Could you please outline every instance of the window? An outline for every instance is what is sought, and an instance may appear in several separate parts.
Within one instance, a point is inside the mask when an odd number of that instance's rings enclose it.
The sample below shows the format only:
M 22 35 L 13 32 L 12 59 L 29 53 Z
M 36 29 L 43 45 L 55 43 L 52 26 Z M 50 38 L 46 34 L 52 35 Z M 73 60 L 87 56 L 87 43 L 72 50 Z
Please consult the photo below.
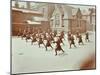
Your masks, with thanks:
M 60 22 L 59 18 L 60 20 L 59 15 L 60 14 L 56 14 L 55 17 L 55 27 L 58 27 Z
M 26 2 L 18 2 L 19 6 L 19 8 L 27 8 Z

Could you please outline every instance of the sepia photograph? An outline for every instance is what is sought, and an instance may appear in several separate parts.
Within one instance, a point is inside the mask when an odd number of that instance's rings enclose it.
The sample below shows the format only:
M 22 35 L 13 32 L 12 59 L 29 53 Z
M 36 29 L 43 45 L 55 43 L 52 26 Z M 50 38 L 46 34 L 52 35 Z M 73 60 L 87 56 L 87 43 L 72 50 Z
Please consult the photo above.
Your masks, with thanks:
M 31 1 L 26 1 L 12 0 L 11 3 L 11 74 L 22 74 L 35 73 L 54 72 L 72 71 L 91 70 L 95 70 L 96 68 L 96 6 L 94 5 L 86 5 L 76 4 L 56 3 L 39 2 Z

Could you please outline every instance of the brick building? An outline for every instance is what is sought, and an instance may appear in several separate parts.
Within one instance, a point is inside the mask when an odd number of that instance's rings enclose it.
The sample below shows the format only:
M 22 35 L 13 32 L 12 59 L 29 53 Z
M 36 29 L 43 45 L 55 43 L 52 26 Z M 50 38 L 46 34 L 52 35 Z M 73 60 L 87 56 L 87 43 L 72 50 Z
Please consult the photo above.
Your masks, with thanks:
M 32 17 L 34 16 L 39 17 L 43 16 L 41 15 L 43 14 L 35 11 L 32 11 L 24 9 L 14 8 L 12 8 L 12 35 L 17 35 L 19 29 L 23 30 L 24 28 L 28 27 L 32 27 L 37 25 L 38 26 L 39 26 L 43 23 L 39 22 L 35 22 L 35 21 L 30 23 L 29 21 L 32 21 Z

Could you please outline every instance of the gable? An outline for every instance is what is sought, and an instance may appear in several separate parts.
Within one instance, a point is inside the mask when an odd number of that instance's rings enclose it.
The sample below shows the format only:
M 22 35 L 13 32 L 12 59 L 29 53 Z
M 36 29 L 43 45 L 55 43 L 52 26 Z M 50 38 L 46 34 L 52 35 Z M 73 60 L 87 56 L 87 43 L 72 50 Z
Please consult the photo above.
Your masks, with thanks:
M 58 8 L 55 8 L 54 12 L 53 12 L 52 16 L 55 16 L 57 14 L 61 15 L 61 14 Z

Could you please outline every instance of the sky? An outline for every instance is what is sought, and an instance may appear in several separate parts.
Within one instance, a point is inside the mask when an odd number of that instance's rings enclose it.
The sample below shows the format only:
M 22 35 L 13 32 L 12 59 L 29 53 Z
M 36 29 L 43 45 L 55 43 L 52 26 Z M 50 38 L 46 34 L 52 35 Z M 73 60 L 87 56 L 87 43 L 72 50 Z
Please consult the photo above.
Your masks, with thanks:
M 71 5 L 73 4 L 69 5 L 69 4 L 67 5 L 71 6 L 75 8 L 79 8 L 85 10 L 83 9 L 91 8 L 95 8 L 95 6 L 83 5 L 85 6 L 81 5 Z M 19 7 L 23 7 L 23 5 L 26 9 L 27 5 L 26 7 L 26 2 L 19 2 Z M 33 2 L 31 2 L 32 7 L 33 6 L 35 6 L 37 5 Z M 12 6 L 16 5 L 15 4 L 14 0 L 13 2 L 12 0 Z

